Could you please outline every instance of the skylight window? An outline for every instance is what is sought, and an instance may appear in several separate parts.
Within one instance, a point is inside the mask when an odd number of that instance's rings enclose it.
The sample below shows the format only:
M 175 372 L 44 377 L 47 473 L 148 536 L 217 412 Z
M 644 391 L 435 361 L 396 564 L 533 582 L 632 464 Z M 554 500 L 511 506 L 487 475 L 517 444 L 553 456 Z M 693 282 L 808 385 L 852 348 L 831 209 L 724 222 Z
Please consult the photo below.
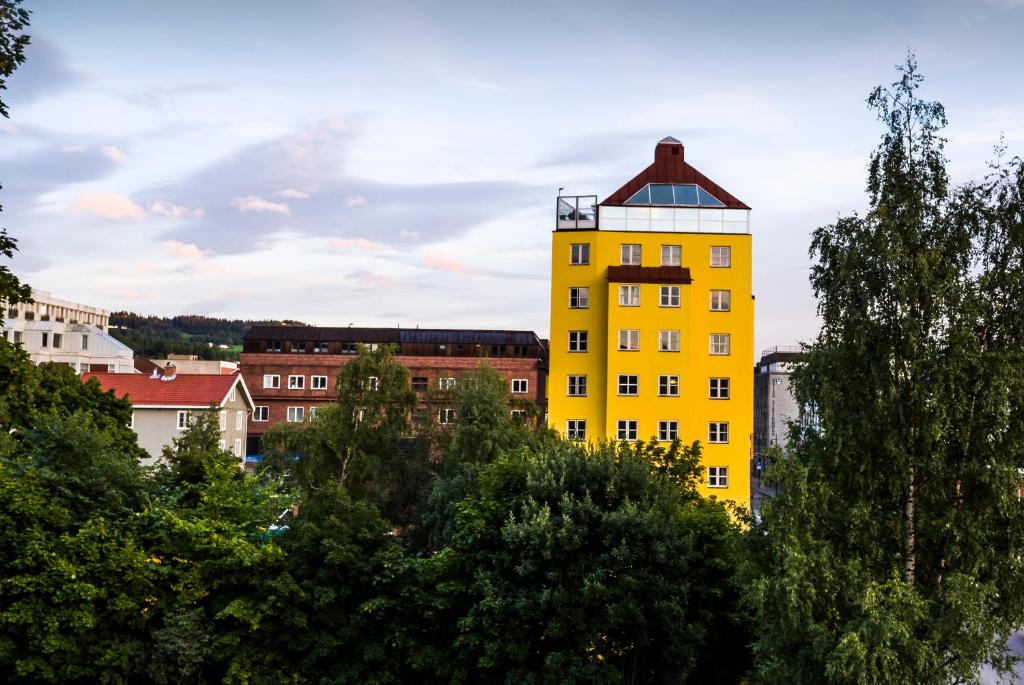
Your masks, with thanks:
M 690 206 L 715 207 L 723 207 L 724 203 L 714 197 L 701 187 L 694 184 L 648 184 L 639 190 L 623 204 L 627 205 Z

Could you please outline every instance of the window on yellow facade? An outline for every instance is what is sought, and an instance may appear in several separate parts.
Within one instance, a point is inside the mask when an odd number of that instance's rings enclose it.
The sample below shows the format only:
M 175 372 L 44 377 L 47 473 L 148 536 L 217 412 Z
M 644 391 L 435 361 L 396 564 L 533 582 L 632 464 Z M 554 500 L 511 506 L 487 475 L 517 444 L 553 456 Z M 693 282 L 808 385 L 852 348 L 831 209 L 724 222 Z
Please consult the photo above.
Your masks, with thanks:
M 717 268 L 727 268 L 731 267 L 731 246 L 712 246 L 711 251 L 710 266 Z
M 659 396 L 671 397 L 675 397 L 679 396 L 679 375 L 659 375 Z
M 585 287 L 571 287 L 569 295 L 569 307 L 575 309 L 584 309 L 589 308 L 589 288 Z
M 664 352 L 676 352 L 680 351 L 680 330 L 661 330 L 659 333 L 659 351 Z
M 634 396 L 638 395 L 638 375 L 634 374 L 619 374 L 617 386 L 619 395 L 630 396 Z
M 729 442 L 728 422 L 709 422 L 708 427 L 708 444 L 725 444 Z
M 619 306 L 640 306 L 640 285 L 620 285 L 619 290 Z
M 709 335 L 709 354 L 714 355 L 730 355 L 730 334 L 724 333 L 714 333 Z
M 658 440 L 664 442 L 670 442 L 678 438 L 678 420 L 663 420 L 658 422 Z
M 709 378 L 709 399 L 729 399 L 730 395 L 730 387 L 729 378 Z
M 587 396 L 587 375 L 568 375 L 568 396 L 575 397 Z
M 568 440 L 575 441 L 586 441 L 586 419 L 569 419 L 567 422 L 567 427 L 566 436 Z
M 681 246 L 677 245 L 661 245 L 661 266 L 681 266 Z
M 579 244 L 571 244 L 570 249 L 570 265 L 588 265 L 590 262 L 590 243 L 581 243 Z
M 588 331 L 583 330 L 581 331 L 569 331 L 568 352 L 588 352 Z
M 621 265 L 641 265 L 641 245 L 637 244 L 621 244 Z
M 639 345 L 640 331 L 637 329 L 620 329 L 618 333 L 618 351 L 639 351 Z
M 722 466 L 709 466 L 707 469 L 707 481 L 708 487 L 712 487 L 723 488 L 728 487 L 728 467 Z
M 617 420 L 617 439 L 624 441 L 634 441 L 637 439 L 638 427 L 638 423 L 636 419 Z
M 660 286 L 660 307 L 680 307 L 680 286 Z
M 727 312 L 731 310 L 731 291 L 727 290 L 710 290 L 710 311 Z

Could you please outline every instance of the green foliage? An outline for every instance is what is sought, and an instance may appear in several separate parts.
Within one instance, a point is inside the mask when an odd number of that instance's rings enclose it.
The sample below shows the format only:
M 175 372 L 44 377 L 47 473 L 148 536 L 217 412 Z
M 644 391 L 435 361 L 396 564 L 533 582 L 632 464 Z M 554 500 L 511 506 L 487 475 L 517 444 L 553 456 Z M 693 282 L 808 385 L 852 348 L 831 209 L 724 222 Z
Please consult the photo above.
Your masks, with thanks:
M 191 354 L 207 360 L 237 361 L 245 332 L 253 325 L 275 325 L 281 323 L 292 325 L 304 325 L 293 321 L 265 321 L 233 320 L 195 315 L 186 315 L 170 317 L 146 316 L 124 311 L 112 312 L 110 319 L 111 328 L 110 332 L 114 337 L 134 350 L 136 354 L 152 358 L 165 358 L 169 354 Z M 219 345 L 227 345 L 229 349 L 221 349 Z
M 798 401 L 818 410 L 821 432 L 796 434 L 793 457 L 772 469 L 782 494 L 764 507 L 763 524 L 750 535 L 749 598 L 759 615 L 756 648 L 759 675 L 765 683 L 927 683 L 974 682 L 982 662 L 1001 657 L 1001 641 L 1024 621 L 1024 510 L 1016 496 L 1024 451 L 1024 341 L 1024 319 L 1018 303 L 1024 284 L 1020 162 L 1001 167 L 986 181 L 950 193 L 940 132 L 946 120 L 941 105 L 918 98 L 921 79 L 911 56 L 891 88 L 875 90 L 868 101 L 887 129 L 869 167 L 869 212 L 817 229 L 812 241 L 812 284 L 818 297 L 823 328 L 794 380 Z
M 653 470 L 643 448 L 589 452 L 565 442 L 535 453 L 525 448 L 498 456 L 493 463 L 457 473 L 462 482 L 456 489 L 435 488 L 431 506 L 443 535 L 430 556 L 420 562 L 423 581 L 436 589 L 431 602 L 421 610 L 425 624 L 436 627 L 431 644 L 417 653 L 418 664 L 435 671 L 440 681 L 567 682 L 682 682 L 701 673 L 701 682 L 736 682 L 745 665 L 736 643 L 713 643 L 716 636 L 743 634 L 733 613 L 738 595 L 729 578 L 734 567 L 738 529 L 722 505 L 697 497 L 695 483 L 683 489 L 669 473 Z M 667 470 L 680 475 L 677 462 L 696 463 L 700 452 L 675 445 L 661 454 Z

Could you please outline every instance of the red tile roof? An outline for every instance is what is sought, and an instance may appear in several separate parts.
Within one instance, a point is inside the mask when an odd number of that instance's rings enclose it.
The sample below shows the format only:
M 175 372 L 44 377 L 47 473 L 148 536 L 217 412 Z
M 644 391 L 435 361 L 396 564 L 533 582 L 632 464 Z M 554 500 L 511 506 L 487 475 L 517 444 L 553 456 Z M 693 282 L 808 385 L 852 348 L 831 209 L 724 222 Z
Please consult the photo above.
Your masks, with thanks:
M 606 206 L 622 206 L 630 197 L 647 184 L 656 183 L 697 184 L 724 204 L 726 208 L 737 209 L 749 209 L 751 208 L 684 161 L 684 148 L 680 142 L 672 138 L 666 138 L 659 142 L 655 150 L 655 161 L 599 204 Z
M 172 380 L 163 380 L 142 374 L 126 373 L 86 373 L 82 375 L 83 382 L 95 378 L 103 390 L 113 390 L 115 395 L 122 398 L 127 397 L 135 407 L 207 407 L 212 403 L 219 406 L 224 401 L 234 384 L 242 377 L 237 373 L 229 375 L 213 374 L 179 374 Z

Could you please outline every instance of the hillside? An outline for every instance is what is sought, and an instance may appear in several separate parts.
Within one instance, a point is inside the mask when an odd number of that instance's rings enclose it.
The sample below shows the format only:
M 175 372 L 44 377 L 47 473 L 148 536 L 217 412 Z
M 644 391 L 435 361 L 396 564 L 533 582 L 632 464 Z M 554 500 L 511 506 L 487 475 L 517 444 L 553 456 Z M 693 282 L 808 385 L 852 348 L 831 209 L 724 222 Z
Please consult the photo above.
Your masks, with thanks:
M 252 325 L 275 325 L 279 324 L 304 325 L 299 322 L 289 321 L 265 321 L 235 320 L 193 315 L 169 317 L 146 316 L 126 311 L 112 312 L 110 319 L 110 333 L 117 339 L 132 348 L 136 354 L 152 358 L 166 358 L 166 354 L 194 354 L 202 359 L 236 361 L 239 357 L 243 335 Z

